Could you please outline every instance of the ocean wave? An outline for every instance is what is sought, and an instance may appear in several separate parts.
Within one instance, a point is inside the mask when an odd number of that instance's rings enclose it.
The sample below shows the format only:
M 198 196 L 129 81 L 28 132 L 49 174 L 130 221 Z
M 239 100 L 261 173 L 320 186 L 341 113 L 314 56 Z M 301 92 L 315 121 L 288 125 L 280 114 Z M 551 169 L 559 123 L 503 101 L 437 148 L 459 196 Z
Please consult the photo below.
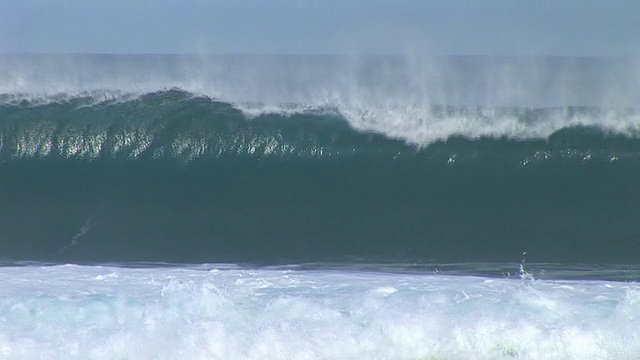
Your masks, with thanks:
M 524 251 L 537 254 L 539 261 L 632 261 L 637 248 L 638 180 L 640 176 L 640 142 L 633 127 L 619 132 L 605 120 L 609 110 L 595 107 L 542 108 L 538 109 L 435 106 L 429 109 L 436 122 L 457 124 L 438 139 L 416 143 L 395 133 L 359 128 L 340 108 L 266 109 L 250 114 L 239 105 L 176 89 L 145 94 L 132 99 L 101 100 L 90 96 L 64 98 L 46 103 L 24 101 L 0 105 L 0 258 L 23 260 L 128 261 L 275 261 L 285 257 L 293 262 L 347 256 L 385 256 L 504 261 Z M 511 120 L 539 137 L 518 137 L 512 128 L 494 125 Z M 632 110 L 615 110 L 633 124 L 638 113 Z M 418 136 L 421 128 L 413 128 L 407 136 Z M 429 131 L 428 119 L 419 124 Z
M 514 60 L 474 58 L 439 59 L 435 65 L 394 59 L 371 59 L 355 64 L 332 58 L 234 57 L 203 60 L 161 56 L 0 56 L 0 258 L 9 260 L 206 262 L 211 261 L 301 262 L 353 256 L 452 261 L 511 261 L 527 250 L 533 261 L 633 263 L 639 244 L 637 184 L 640 178 L 640 91 L 634 69 L 625 62 L 572 59 Z
M 169 118 L 174 109 L 166 101 L 180 101 L 202 107 L 196 118 L 213 118 L 219 104 L 226 104 L 241 112 L 243 117 L 257 121 L 275 117 L 289 118 L 293 123 L 306 116 L 341 118 L 352 128 L 360 132 L 381 134 L 388 138 L 402 140 L 413 146 L 423 147 L 455 137 L 462 137 L 473 140 L 484 138 L 523 140 L 545 139 L 562 129 L 580 127 L 596 128 L 603 132 L 637 138 L 640 127 L 638 64 L 632 59 L 452 57 L 432 58 L 390 57 L 200 56 L 140 55 L 2 55 L 0 59 L 0 103 L 5 111 L 10 107 L 29 107 L 42 106 L 41 111 L 51 111 L 61 118 L 64 110 L 70 120 L 78 116 L 77 107 L 93 108 L 95 118 L 105 118 L 100 111 L 133 112 L 122 116 L 132 123 L 134 115 L 146 120 L 143 108 L 155 105 L 154 115 Z
M 376 108 L 354 110 L 347 107 L 331 106 L 318 107 L 301 104 L 236 104 L 176 89 L 169 90 L 143 94 L 115 92 L 90 92 L 37 97 L 14 94 L 0 96 L 0 154 L 4 159 L 54 157 L 95 159 L 99 158 L 148 159 L 174 158 L 183 161 L 231 156 L 268 157 L 294 156 L 315 158 L 375 154 L 386 157 L 407 154 L 414 156 L 441 153 L 463 157 L 465 152 L 479 151 L 472 143 L 505 142 L 522 158 L 522 150 L 529 152 L 528 157 L 537 157 L 541 154 L 578 154 L 576 158 L 592 157 L 619 158 L 634 153 L 640 129 L 640 110 L 583 107 L 539 108 L 495 108 L 460 106 L 433 106 L 418 109 Z M 483 145 L 485 153 L 497 153 Z

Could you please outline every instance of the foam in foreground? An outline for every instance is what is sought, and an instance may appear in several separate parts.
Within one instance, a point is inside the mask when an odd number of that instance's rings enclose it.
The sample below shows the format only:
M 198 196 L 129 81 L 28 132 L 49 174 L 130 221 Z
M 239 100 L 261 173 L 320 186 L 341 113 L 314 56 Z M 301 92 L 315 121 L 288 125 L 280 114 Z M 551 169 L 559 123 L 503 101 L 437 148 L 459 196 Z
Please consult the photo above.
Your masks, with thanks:
M 253 269 L 216 265 L 196 268 L 132 268 L 67 266 L 0 267 L 3 285 L 0 289 L 0 358 L 5 359 L 591 359 L 632 359 L 640 352 L 640 328 L 636 325 L 640 314 L 640 286 L 634 283 L 598 281 L 520 279 L 321 270 Z

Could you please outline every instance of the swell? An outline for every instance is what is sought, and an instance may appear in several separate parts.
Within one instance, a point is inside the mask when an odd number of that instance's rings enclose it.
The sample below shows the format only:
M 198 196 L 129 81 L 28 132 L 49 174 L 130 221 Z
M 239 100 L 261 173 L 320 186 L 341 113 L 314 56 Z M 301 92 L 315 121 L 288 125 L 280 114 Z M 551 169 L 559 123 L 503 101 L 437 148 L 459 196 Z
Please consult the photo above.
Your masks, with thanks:
M 323 260 L 351 256 L 458 261 L 513 261 L 526 251 L 531 262 L 634 262 L 639 247 L 640 142 L 632 133 L 618 134 L 605 125 L 574 126 L 571 119 L 588 117 L 594 123 L 610 110 L 595 108 L 505 109 L 492 110 L 493 116 L 515 117 L 526 127 L 553 120 L 559 129 L 546 136 L 518 138 L 505 131 L 498 136 L 465 137 L 453 132 L 445 140 L 417 145 L 400 138 L 358 129 L 337 109 L 311 109 L 248 115 L 236 106 L 176 90 L 150 94 L 134 99 L 98 102 L 93 98 L 77 98 L 42 104 L 20 102 L 3 105 L 0 111 L 1 142 L 0 160 L 0 256 L 6 259 L 61 261 L 254 261 L 259 262 Z M 487 113 L 484 108 L 434 107 L 430 111 L 443 119 Z M 468 126 L 489 126 L 495 117 Z

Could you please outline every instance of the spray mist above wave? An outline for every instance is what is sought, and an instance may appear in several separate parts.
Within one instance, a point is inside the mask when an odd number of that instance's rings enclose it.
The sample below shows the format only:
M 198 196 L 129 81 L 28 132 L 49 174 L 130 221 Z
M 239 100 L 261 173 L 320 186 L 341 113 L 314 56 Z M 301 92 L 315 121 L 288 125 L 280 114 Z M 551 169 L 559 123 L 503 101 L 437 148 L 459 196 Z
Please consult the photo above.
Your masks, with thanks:
M 594 127 L 607 132 L 635 137 L 640 130 L 640 117 L 634 109 L 640 102 L 640 85 L 638 67 L 633 61 L 616 59 L 447 57 L 441 58 L 294 56 L 191 56 L 145 55 L 6 55 L 0 58 L 0 101 L 6 105 L 45 105 L 50 102 L 67 102 L 82 98 L 81 106 L 106 106 L 139 100 L 141 96 L 176 89 L 190 94 L 230 103 L 250 118 L 259 119 L 266 115 L 276 115 L 294 118 L 302 114 L 321 114 L 338 115 L 346 119 L 350 126 L 360 131 L 378 133 L 422 147 L 457 135 L 471 139 L 483 138 L 543 139 L 566 127 Z

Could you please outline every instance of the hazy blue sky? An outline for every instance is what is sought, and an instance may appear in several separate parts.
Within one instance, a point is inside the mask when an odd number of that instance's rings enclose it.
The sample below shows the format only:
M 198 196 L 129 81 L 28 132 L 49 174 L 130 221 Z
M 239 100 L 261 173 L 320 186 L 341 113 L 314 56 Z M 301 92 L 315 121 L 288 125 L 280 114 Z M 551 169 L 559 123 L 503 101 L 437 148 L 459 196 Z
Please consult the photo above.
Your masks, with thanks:
M 444 54 L 538 55 L 604 55 L 623 56 L 640 54 L 640 1 L 634 0 L 275 0 L 0 0 L 0 52 L 187 53 L 289 53 L 300 54 L 371 53 L 402 53 L 413 52 Z

